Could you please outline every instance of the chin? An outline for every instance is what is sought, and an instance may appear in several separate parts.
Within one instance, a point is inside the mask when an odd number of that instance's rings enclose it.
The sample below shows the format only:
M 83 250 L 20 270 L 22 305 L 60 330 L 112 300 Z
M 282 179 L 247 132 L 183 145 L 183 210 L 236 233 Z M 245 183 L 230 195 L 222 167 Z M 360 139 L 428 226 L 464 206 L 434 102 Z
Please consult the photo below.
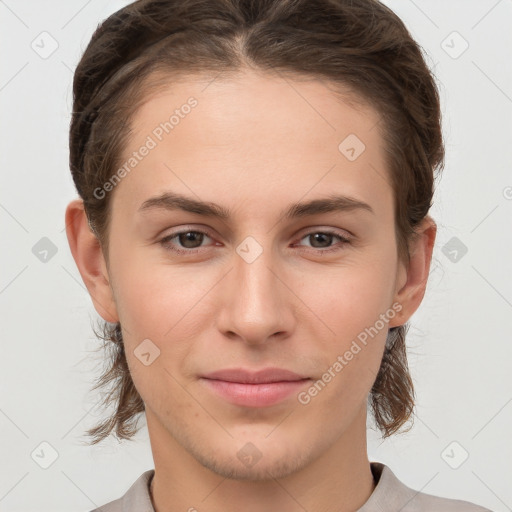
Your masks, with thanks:
M 302 469 L 312 462 L 322 451 L 320 446 L 307 436 L 302 437 L 295 431 L 290 432 L 283 423 L 279 426 L 266 424 L 247 424 L 227 427 L 227 431 L 212 430 L 183 425 L 167 424 L 166 429 L 184 450 L 203 467 L 224 478 L 243 481 L 265 481 L 282 478 Z
M 310 462 L 310 458 L 302 453 L 294 452 L 293 456 L 287 456 L 279 452 L 256 451 L 253 444 L 248 443 L 233 457 L 232 452 L 223 454 L 216 452 L 210 455 L 195 453 L 193 455 L 203 466 L 222 477 L 234 480 L 247 481 L 265 481 L 284 478 L 303 468 Z M 240 451 L 245 451 L 246 453 L 240 456 Z

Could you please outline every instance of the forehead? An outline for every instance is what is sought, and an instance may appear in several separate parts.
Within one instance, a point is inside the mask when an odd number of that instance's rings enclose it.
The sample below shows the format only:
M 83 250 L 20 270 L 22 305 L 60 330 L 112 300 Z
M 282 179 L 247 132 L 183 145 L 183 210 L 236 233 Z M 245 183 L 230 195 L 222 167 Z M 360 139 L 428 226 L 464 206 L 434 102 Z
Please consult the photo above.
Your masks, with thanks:
M 379 115 L 371 106 L 337 88 L 331 83 L 306 77 L 246 71 L 231 76 L 208 74 L 158 80 L 158 88 L 153 88 L 131 119 L 131 134 L 121 159 L 124 164 L 145 145 L 151 147 L 136 163 L 116 190 L 134 210 L 149 196 L 169 190 L 195 195 L 210 202 L 221 195 L 235 207 L 237 202 L 226 192 L 236 192 L 239 198 L 268 202 L 279 189 L 280 199 L 295 202 L 309 192 L 322 195 L 335 189 L 368 201 L 388 201 L 392 194 L 384 163 L 384 144 L 380 134 Z
M 195 123 L 194 130 L 201 129 L 202 135 L 213 141 L 235 133 L 242 137 L 247 133 L 259 131 L 260 136 L 265 132 L 272 138 L 278 130 L 283 139 L 289 134 L 297 136 L 302 132 L 310 141 L 325 140 L 326 133 L 332 135 L 340 129 L 352 128 L 361 138 L 378 124 L 380 117 L 378 113 L 367 101 L 344 85 L 291 72 L 267 72 L 244 69 L 229 74 L 206 72 L 189 75 L 180 74 L 173 77 L 160 72 L 149 76 L 141 86 L 142 105 L 138 107 L 132 119 L 133 133 L 141 135 L 150 131 L 157 120 L 168 120 L 174 111 L 191 110 L 184 108 L 192 97 L 196 100 L 199 108 L 193 108 L 196 114 L 200 111 L 201 123 Z M 335 137 L 342 135 L 339 131 Z M 213 131 L 209 128 L 221 129 Z M 205 127 L 202 131 L 201 124 Z

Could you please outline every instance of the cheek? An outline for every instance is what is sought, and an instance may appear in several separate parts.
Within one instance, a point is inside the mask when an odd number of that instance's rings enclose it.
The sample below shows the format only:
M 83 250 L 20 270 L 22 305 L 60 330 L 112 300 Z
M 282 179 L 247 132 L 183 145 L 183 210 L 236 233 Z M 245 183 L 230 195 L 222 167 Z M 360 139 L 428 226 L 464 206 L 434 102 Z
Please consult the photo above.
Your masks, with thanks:
M 319 358 L 318 368 L 322 373 L 314 386 L 318 391 L 313 390 L 316 406 L 323 411 L 344 411 L 349 415 L 359 409 L 369 393 L 379 371 L 389 327 L 389 321 L 396 313 L 385 300 L 386 296 L 377 290 L 367 294 L 357 293 L 350 293 L 350 288 L 346 286 L 336 297 L 323 296 L 317 306 L 319 311 L 323 311 L 322 320 L 335 334 L 327 337 L 317 336 L 315 351 Z
M 393 292 L 393 274 L 390 270 L 391 265 L 381 261 L 375 261 L 371 264 L 365 265 L 349 265 L 338 268 L 332 268 L 322 274 L 315 272 L 302 278 L 301 288 L 298 295 L 303 298 L 305 304 L 328 326 L 332 336 L 343 344 L 354 338 L 367 327 L 373 326 L 381 314 L 385 313 L 392 306 Z M 383 329 L 379 322 L 379 330 Z
M 317 333 L 326 332 L 327 336 L 316 335 L 317 349 L 322 355 L 321 362 L 325 369 L 322 379 L 332 391 L 323 394 L 325 400 L 332 403 L 357 404 L 364 398 L 374 382 L 380 366 L 390 321 L 397 315 L 392 303 L 393 297 L 393 277 L 387 261 L 374 261 L 371 265 L 347 267 L 333 271 L 325 279 L 311 276 L 303 279 L 300 296 L 307 297 L 307 305 L 319 318 Z
M 198 303 L 207 290 L 205 274 L 198 271 L 176 267 L 160 262 L 156 263 L 146 259 L 133 257 L 129 259 L 125 258 L 116 270 L 115 281 L 116 302 L 121 324 L 126 326 L 128 330 L 132 330 L 148 337 L 153 336 L 158 339 L 163 337 L 167 333 Z

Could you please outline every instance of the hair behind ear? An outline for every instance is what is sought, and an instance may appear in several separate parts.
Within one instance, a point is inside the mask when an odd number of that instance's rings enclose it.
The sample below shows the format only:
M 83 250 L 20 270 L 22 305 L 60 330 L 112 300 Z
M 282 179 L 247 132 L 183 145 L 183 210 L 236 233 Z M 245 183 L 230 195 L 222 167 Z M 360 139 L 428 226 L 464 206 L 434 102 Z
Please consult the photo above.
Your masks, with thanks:
M 415 403 L 415 395 L 413 383 L 408 369 L 405 340 L 409 325 L 407 323 L 401 326 L 395 327 L 389 330 L 385 348 L 379 371 L 369 396 L 370 405 L 377 424 L 382 433 L 384 438 L 389 437 L 402 427 L 412 416 Z M 413 424 L 411 420 L 411 425 L 405 431 L 410 430 Z
M 108 409 L 110 405 L 114 407 L 115 412 L 92 428 L 88 429 L 85 434 L 91 438 L 90 444 L 94 445 L 107 438 L 111 433 L 115 433 L 118 439 L 131 440 L 139 429 L 138 422 L 139 418 L 138 414 L 145 412 L 145 405 L 132 380 L 125 353 L 120 323 L 112 324 L 103 321 L 100 331 L 94 329 L 96 337 L 103 340 L 103 347 L 98 347 L 104 350 L 106 357 L 104 361 L 108 364 L 108 368 L 100 375 L 91 391 L 98 389 L 109 389 L 108 393 L 102 397 L 101 403 L 104 409 Z

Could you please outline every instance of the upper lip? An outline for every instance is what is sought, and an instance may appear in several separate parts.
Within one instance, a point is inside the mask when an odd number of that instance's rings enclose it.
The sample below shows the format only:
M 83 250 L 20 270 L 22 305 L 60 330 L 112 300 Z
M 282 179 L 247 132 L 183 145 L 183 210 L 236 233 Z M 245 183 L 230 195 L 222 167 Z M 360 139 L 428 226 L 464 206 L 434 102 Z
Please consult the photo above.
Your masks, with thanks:
M 271 367 L 255 371 L 241 368 L 227 369 L 212 372 L 203 376 L 203 378 L 217 380 L 221 380 L 229 382 L 244 383 L 252 384 L 267 383 L 287 381 L 297 381 L 310 378 L 298 374 L 289 370 Z

